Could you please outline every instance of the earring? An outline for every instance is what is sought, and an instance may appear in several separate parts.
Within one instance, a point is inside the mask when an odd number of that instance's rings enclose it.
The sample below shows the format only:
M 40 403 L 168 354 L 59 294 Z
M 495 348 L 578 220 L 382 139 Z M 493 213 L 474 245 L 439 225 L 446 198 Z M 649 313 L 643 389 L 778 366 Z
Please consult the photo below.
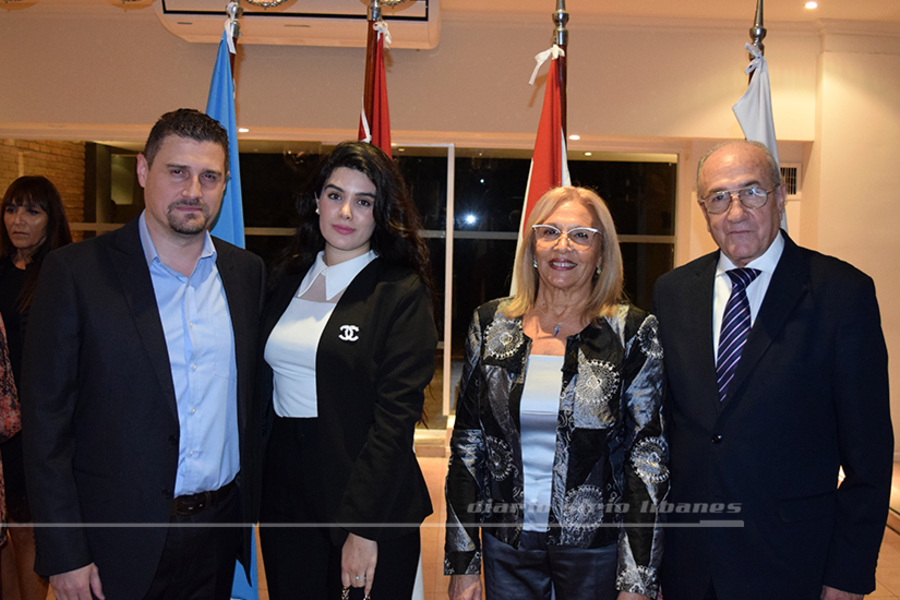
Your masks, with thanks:
M 601 275 L 602 271 L 602 269 L 601 265 L 598 264 L 596 271 L 596 273 L 598 276 Z
M 538 264 L 536 259 L 537 258 L 533 259 L 533 264 L 534 268 L 537 268 L 538 266 Z
M 320 215 L 320 210 L 318 204 L 316 206 L 315 213 L 318 215 Z

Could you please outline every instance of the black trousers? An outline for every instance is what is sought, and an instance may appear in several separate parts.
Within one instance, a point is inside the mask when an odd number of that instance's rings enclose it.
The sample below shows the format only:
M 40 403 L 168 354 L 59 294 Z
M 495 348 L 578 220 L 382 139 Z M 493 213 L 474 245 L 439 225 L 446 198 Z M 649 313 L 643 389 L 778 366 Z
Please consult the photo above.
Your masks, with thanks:
M 234 579 L 236 561 L 239 551 L 244 527 L 241 526 L 240 494 L 236 488 L 226 498 L 195 515 L 172 517 L 161 559 L 149 591 L 144 600 L 229 600 Z
M 341 547 L 332 544 L 331 529 L 319 525 L 311 508 L 317 489 L 305 483 L 317 481 L 314 468 L 318 463 L 316 419 L 288 419 L 276 417 L 266 453 L 261 512 L 260 537 L 269 596 L 273 600 L 336 600 L 341 598 Z M 378 555 L 371 595 L 372 600 L 404 600 L 411 597 L 417 571 L 421 545 L 418 527 L 413 527 L 408 535 L 378 542 Z M 351 588 L 351 598 L 363 598 L 363 588 Z
M 485 599 L 490 600 L 615 600 L 618 594 L 616 587 L 617 561 L 617 544 L 593 549 L 546 545 L 546 532 L 523 531 L 519 547 L 514 548 L 497 539 L 488 532 L 481 530 L 485 587 Z

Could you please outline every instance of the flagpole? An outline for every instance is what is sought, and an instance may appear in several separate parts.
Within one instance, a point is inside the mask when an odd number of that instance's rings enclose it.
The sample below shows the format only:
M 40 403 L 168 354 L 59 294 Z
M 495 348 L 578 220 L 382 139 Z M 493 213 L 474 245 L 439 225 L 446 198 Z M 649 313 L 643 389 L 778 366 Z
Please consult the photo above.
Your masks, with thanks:
M 228 26 L 235 51 L 229 55 L 230 65 L 232 76 L 235 80 L 235 86 L 236 88 L 235 65 L 237 50 L 237 43 L 240 36 L 241 36 L 239 18 L 242 14 L 243 10 L 238 1 L 231 0 L 226 7 L 226 13 L 229 18 Z
M 751 44 L 755 46 L 763 56 L 765 53 L 765 47 L 763 41 L 767 34 L 767 30 L 764 26 L 764 9 L 763 4 L 764 0 L 757 0 L 757 5 L 754 25 L 750 28 L 749 33 L 751 40 Z M 751 81 L 755 71 L 749 75 L 748 82 Z M 751 55 L 748 57 L 752 60 L 754 57 Z
M 366 61 L 363 107 L 366 119 L 370 127 L 372 126 L 374 109 L 374 83 L 376 72 L 376 64 L 375 55 L 377 51 L 378 34 L 373 25 L 382 18 L 382 8 L 378 0 L 371 0 L 367 12 L 367 28 Z
M 561 93 L 560 104 L 561 119 L 563 132 L 564 136 L 567 135 L 567 96 L 566 92 L 567 80 L 567 57 L 568 32 L 566 25 L 569 19 L 569 13 L 566 11 L 565 0 L 557 0 L 557 8 L 553 15 L 553 19 L 556 25 L 554 32 L 554 42 L 565 52 L 558 58 L 559 74 L 559 81 Z

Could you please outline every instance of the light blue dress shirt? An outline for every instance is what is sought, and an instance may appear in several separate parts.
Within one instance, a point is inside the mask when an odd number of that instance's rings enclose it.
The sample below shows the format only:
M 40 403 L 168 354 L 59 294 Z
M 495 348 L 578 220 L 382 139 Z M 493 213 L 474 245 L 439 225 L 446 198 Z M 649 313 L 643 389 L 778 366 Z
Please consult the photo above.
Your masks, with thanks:
M 233 480 L 240 467 L 237 409 L 236 366 L 232 325 L 225 293 L 216 263 L 216 251 L 210 235 L 206 232 L 202 254 L 189 278 L 162 263 L 150 236 L 143 213 L 139 220 L 140 237 L 150 273 L 166 341 L 179 418 L 179 456 L 174 495 L 178 496 L 217 489 Z

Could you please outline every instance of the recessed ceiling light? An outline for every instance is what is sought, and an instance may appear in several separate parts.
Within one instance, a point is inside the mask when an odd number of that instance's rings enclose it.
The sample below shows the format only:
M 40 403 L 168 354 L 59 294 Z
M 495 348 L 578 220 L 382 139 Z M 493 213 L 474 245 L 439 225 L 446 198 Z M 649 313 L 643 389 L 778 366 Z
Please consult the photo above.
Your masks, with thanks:
M 572 134 L 567 137 L 571 140 L 576 141 L 581 139 L 580 135 L 576 134 Z
M 241 133 L 246 133 L 250 131 L 248 128 L 238 128 L 238 132 Z
M 814 1 L 810 1 L 805 3 L 805 8 L 810 9 L 814 9 L 818 7 L 818 3 Z
M 592 152 L 586 152 L 585 151 L 584 156 L 592 156 Z

